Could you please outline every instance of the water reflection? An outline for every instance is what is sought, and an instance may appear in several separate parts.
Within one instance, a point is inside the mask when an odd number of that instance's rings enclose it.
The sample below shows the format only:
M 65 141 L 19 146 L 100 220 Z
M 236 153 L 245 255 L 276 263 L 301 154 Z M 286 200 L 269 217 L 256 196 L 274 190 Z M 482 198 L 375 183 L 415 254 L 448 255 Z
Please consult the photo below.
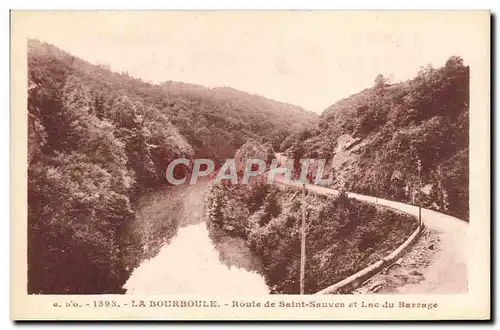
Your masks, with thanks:
M 128 294 L 229 294 L 233 295 L 242 294 L 268 294 L 269 291 L 262 276 L 256 273 L 239 267 L 224 265 L 219 258 L 219 254 L 208 235 L 207 225 L 203 222 L 198 224 L 180 228 L 176 237 L 168 244 L 162 247 L 158 255 L 152 259 L 143 261 L 139 267 L 135 269 L 131 276 L 124 286 Z

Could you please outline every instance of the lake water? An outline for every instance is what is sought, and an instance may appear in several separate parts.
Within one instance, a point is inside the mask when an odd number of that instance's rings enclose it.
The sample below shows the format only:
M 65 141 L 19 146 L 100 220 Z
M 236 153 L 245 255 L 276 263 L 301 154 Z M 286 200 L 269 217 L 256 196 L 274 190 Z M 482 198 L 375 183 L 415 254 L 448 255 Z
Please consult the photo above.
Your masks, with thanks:
M 259 273 L 222 262 L 218 251 L 210 238 L 205 222 L 198 223 L 179 228 L 178 233 L 169 244 L 164 245 L 154 258 L 143 261 L 138 268 L 134 270 L 129 279 L 124 286 L 128 294 L 227 294 L 233 295 L 242 294 L 268 294 L 269 290 L 263 277 Z M 242 254 L 236 249 L 228 253 L 238 256 Z

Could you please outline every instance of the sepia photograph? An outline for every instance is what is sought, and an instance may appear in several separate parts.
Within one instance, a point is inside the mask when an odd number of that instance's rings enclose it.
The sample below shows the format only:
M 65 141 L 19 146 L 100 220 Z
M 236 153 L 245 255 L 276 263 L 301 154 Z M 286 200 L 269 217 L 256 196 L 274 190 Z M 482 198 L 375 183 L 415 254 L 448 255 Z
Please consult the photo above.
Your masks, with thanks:
M 17 316 L 30 315 L 68 315 L 79 318 L 107 318 L 106 307 L 127 318 L 145 310 L 158 317 L 177 309 L 201 309 L 206 317 L 231 318 L 232 308 L 260 319 L 259 308 L 275 309 L 267 318 L 286 319 L 285 313 L 320 319 L 336 319 L 330 310 L 344 310 L 347 318 L 376 318 L 383 308 L 407 313 L 439 319 L 449 300 L 469 300 L 479 310 L 470 317 L 489 318 L 489 275 L 475 272 L 483 268 L 489 273 L 489 203 L 489 178 L 483 180 L 489 169 L 489 11 L 444 11 L 412 12 L 342 11 L 12 11 L 12 89 L 19 101 L 11 108 L 20 150 L 26 153 L 17 159 L 19 216 L 13 216 L 16 262 L 13 304 L 38 298 L 33 313 L 18 310 Z M 457 307 L 448 307 L 447 317 L 460 318 Z M 180 310 L 179 318 L 192 318 Z

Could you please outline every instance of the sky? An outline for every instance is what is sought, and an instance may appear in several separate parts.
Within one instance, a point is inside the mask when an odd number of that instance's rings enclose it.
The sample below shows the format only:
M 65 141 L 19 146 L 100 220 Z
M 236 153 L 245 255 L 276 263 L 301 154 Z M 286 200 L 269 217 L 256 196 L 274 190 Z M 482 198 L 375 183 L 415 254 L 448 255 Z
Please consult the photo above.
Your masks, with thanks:
M 446 59 L 453 55 L 461 56 L 466 64 L 480 60 L 489 60 L 477 49 L 484 49 L 485 40 L 477 39 L 478 31 L 484 28 L 485 14 L 480 12 L 370 12 L 301 11 L 237 12 L 222 11 L 120 12 L 48 12 L 27 12 L 23 17 L 28 36 L 50 43 L 90 62 L 109 65 L 115 71 L 127 71 L 130 75 L 155 83 L 171 80 L 199 84 L 211 87 L 226 86 L 297 105 L 318 113 L 337 101 L 373 85 L 375 77 L 380 73 L 396 82 L 414 77 L 422 66 L 429 64 L 435 67 L 444 65 Z

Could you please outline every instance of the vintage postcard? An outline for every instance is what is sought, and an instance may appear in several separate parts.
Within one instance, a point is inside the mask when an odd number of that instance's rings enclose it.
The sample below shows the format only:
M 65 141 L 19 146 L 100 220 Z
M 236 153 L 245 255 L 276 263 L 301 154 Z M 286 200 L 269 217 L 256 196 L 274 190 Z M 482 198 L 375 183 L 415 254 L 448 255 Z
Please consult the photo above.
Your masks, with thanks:
M 21 320 L 488 320 L 490 311 L 490 11 L 11 11 L 11 211 L 11 319 Z

